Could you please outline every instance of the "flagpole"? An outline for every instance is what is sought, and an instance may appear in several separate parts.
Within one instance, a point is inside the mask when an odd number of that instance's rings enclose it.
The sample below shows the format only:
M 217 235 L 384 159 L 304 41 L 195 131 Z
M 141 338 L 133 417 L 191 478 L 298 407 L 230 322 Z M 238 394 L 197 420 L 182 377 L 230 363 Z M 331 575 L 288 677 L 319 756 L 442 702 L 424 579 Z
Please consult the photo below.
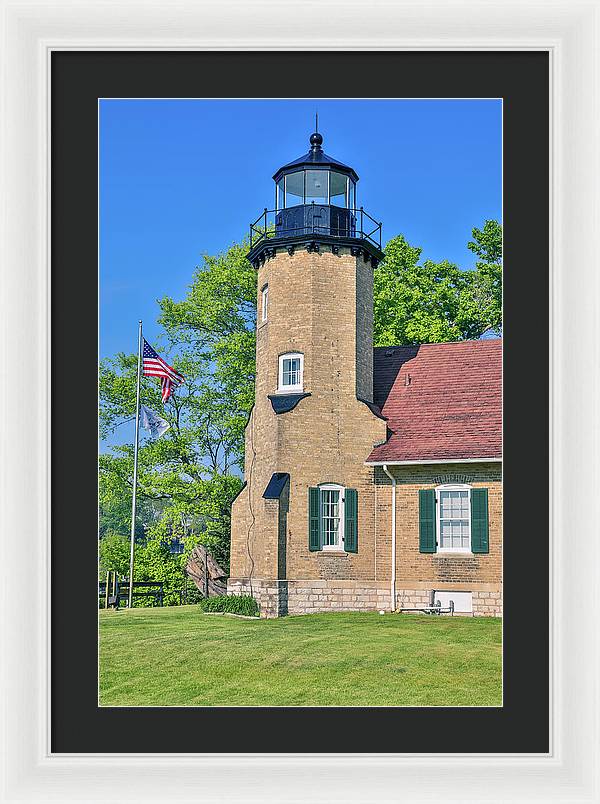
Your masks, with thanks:
M 142 354 L 142 320 L 139 320 L 138 349 L 137 385 L 136 396 L 135 434 L 134 453 L 134 463 L 133 486 L 130 549 L 129 584 L 128 597 L 128 609 L 132 608 L 133 577 L 134 565 L 135 528 L 136 510 L 137 486 L 138 453 L 139 439 L 140 388 L 141 378 Z

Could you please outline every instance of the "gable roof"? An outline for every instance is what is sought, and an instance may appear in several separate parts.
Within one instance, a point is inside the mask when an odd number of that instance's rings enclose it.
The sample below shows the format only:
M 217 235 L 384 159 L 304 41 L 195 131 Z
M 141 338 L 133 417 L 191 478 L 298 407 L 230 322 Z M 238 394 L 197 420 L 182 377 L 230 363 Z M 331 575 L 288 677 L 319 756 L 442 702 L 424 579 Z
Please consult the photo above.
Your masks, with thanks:
M 389 437 L 385 443 L 373 449 L 366 462 L 455 460 L 481 458 L 500 459 L 502 452 L 502 339 L 490 339 L 414 346 L 379 347 L 374 349 L 374 401 L 387 419 Z

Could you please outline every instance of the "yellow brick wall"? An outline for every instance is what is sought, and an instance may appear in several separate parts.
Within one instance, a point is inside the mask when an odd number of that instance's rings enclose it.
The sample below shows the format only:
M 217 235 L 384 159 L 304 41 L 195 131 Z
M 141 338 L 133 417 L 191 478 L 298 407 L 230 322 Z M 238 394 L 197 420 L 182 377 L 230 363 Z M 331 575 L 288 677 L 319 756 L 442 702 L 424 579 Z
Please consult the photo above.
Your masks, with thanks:
M 352 256 L 349 248 L 341 248 L 339 255 L 328 251 L 317 253 L 299 249 L 291 255 L 284 251 L 265 262 L 258 272 L 258 293 L 269 284 L 268 321 L 258 323 L 256 401 L 246 432 L 245 478 L 248 485 L 232 506 L 231 577 L 278 578 L 285 570 L 285 577 L 346 578 L 372 578 L 374 569 L 374 515 L 373 470 L 363 464 L 374 445 L 386 439 L 386 424 L 356 397 L 372 398 L 372 265 L 361 257 Z M 327 482 L 336 482 L 359 491 L 359 527 L 364 539 L 358 555 L 335 556 L 308 552 L 308 487 Z M 267 395 L 277 391 L 279 354 L 300 351 L 304 356 L 304 391 L 312 394 L 287 413 L 275 414 Z M 287 472 L 291 475 L 285 568 L 277 560 L 279 520 L 275 506 L 261 497 L 273 472 Z
M 396 567 L 398 588 L 438 588 L 435 584 L 442 584 L 457 590 L 472 590 L 475 584 L 482 584 L 482 589 L 499 587 L 502 579 L 502 501 L 501 464 L 497 463 L 458 464 L 389 467 L 397 480 L 396 503 L 396 540 L 397 558 Z M 488 490 L 489 522 L 489 554 L 428 554 L 419 552 L 419 502 L 418 493 L 420 489 L 434 488 L 447 483 L 462 483 Z M 391 534 L 391 482 L 381 468 L 377 468 L 375 478 L 377 501 L 377 558 L 379 567 L 378 576 L 390 578 Z

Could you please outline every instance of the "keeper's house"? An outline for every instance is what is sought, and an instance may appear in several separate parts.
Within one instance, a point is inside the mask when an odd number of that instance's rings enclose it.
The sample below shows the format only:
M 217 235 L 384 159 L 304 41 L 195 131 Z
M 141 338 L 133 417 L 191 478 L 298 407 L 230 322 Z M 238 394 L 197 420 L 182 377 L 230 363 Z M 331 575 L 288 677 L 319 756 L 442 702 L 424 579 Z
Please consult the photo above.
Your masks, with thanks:
M 258 599 L 263 616 L 346 610 L 394 609 L 454 601 L 456 612 L 500 616 L 502 611 L 501 340 L 373 348 L 373 271 L 381 257 L 381 226 L 356 204 L 356 171 L 323 153 L 321 134 L 312 134 L 310 152 L 276 172 L 276 210 L 264 213 L 254 226 L 249 258 L 258 271 L 258 301 L 256 401 L 246 429 L 245 485 L 233 504 L 229 593 L 251 593 Z

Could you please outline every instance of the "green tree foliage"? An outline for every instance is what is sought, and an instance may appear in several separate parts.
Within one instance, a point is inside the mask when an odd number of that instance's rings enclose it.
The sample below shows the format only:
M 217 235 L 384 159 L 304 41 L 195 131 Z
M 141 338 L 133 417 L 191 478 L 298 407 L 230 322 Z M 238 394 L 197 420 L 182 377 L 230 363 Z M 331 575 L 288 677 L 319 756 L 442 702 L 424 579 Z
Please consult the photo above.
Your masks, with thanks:
M 468 248 L 477 256 L 476 269 L 474 273 L 473 290 L 473 295 L 483 312 L 482 319 L 489 321 L 489 328 L 500 335 L 502 331 L 502 227 L 496 220 L 486 220 L 482 230 L 476 228 L 472 229 L 473 240 L 468 243 Z
M 409 244 L 402 235 L 393 238 L 386 246 L 384 259 L 375 272 L 374 283 L 374 345 L 413 344 L 477 339 L 490 330 L 500 332 L 502 322 L 502 280 L 501 269 L 502 233 L 500 224 L 495 221 L 486 221 L 482 230 L 475 228 L 472 233 L 473 239 L 467 246 L 478 258 L 475 270 L 466 271 L 449 262 L 420 261 L 422 250 Z
M 256 272 L 247 259 L 248 243 L 244 241 L 239 244 L 234 244 L 225 252 L 216 256 L 205 256 L 203 265 L 196 268 L 186 297 L 180 303 L 166 297 L 159 301 L 161 311 L 159 320 L 171 340 L 187 347 L 195 356 L 201 356 L 204 380 L 213 397 L 211 401 L 218 406 L 219 421 L 232 440 L 232 452 L 238 465 L 243 465 L 244 430 L 248 415 L 254 401 L 256 302 Z
M 129 568 L 130 548 L 130 544 L 128 538 L 117 532 L 109 530 L 102 537 L 99 544 L 99 576 L 100 580 L 104 580 L 107 572 L 115 571 L 121 576 L 127 576 Z

